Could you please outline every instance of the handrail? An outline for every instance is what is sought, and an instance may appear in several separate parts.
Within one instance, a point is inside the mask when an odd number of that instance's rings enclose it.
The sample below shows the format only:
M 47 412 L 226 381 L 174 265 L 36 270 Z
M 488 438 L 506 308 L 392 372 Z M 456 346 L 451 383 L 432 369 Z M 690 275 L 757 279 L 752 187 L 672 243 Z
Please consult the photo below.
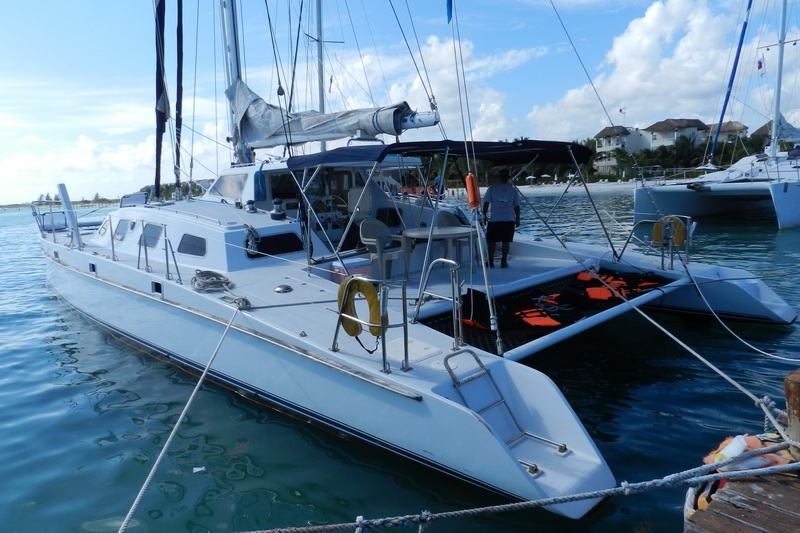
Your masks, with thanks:
M 386 330 L 401 327 L 403 328 L 403 343 L 404 353 L 401 371 L 408 371 L 413 368 L 409 365 L 408 348 L 407 292 L 406 280 L 376 280 L 358 276 L 353 276 L 345 281 L 342 303 L 350 297 L 352 283 L 357 280 L 378 284 L 380 316 L 381 324 L 375 324 L 344 313 L 340 304 L 338 311 L 338 316 L 331 347 L 331 351 L 338 352 L 338 336 L 344 317 L 365 326 L 380 329 L 380 342 L 382 353 L 382 372 L 389 374 L 391 370 L 386 351 Z M 383 317 L 387 315 L 388 295 L 389 287 L 393 285 L 401 287 L 402 313 L 403 322 L 383 324 Z
M 117 261 L 117 258 L 115 250 L 115 240 L 113 222 L 111 215 L 109 215 L 108 218 L 109 226 L 110 244 L 112 253 L 111 257 L 112 261 Z M 122 222 L 118 221 L 118 225 Z
M 463 346 L 463 327 L 461 317 L 461 285 L 459 273 L 460 269 L 459 263 L 454 260 L 445 258 L 438 258 L 430 262 L 421 281 L 420 290 L 416 301 L 414 313 L 411 322 L 416 323 L 425 296 L 427 295 L 447 301 L 452 301 L 453 339 L 453 349 L 456 350 Z M 450 276 L 452 296 L 447 297 L 433 293 L 427 290 L 427 286 L 430 279 L 430 275 L 433 268 L 437 263 L 446 264 L 450 266 Z
M 681 215 L 666 215 L 657 220 L 645 219 L 635 222 L 630 231 L 623 247 L 617 258 L 620 261 L 627 247 L 634 236 L 635 231 L 641 224 L 654 224 L 665 221 L 670 218 L 676 218 L 681 220 L 685 227 L 686 235 L 684 241 L 685 262 L 688 263 L 690 259 L 692 228 L 693 221 L 691 216 Z M 669 248 L 670 268 L 674 268 L 674 255 L 675 251 L 671 233 L 668 233 L 665 237 L 665 243 L 660 246 L 661 250 L 661 268 L 665 269 L 665 250 Z
M 152 268 L 149 264 L 149 260 L 147 248 L 145 239 L 144 234 L 144 229 L 145 225 L 144 221 L 139 221 L 142 228 L 138 243 L 137 269 L 141 269 L 140 263 L 141 261 L 142 249 L 144 249 L 145 265 L 145 272 L 152 272 Z
M 181 275 L 178 266 L 173 245 L 172 246 L 171 240 L 167 239 L 166 242 L 168 244 L 171 254 L 173 262 L 174 267 L 176 272 L 178 284 L 183 284 Z

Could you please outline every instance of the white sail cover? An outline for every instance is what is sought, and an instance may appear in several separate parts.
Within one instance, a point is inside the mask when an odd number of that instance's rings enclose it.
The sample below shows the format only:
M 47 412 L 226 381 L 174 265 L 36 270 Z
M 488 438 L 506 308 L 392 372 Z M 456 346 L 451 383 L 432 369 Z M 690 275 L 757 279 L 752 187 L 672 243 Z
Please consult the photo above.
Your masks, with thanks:
M 785 142 L 796 142 L 800 141 L 800 130 L 789 123 L 782 114 L 779 114 L 779 119 L 777 133 L 777 138 Z
M 288 144 L 293 144 L 314 141 L 330 140 L 354 136 L 360 133 L 366 136 L 374 136 L 378 134 L 399 135 L 405 129 L 418 126 L 413 125 L 417 114 L 404 102 L 385 107 L 361 109 L 324 114 L 314 111 L 291 113 L 287 117 L 282 109 L 266 102 L 249 88 L 242 80 L 238 80 L 225 91 L 234 113 L 239 139 L 234 139 L 234 144 L 240 141 L 250 149 L 265 148 Z

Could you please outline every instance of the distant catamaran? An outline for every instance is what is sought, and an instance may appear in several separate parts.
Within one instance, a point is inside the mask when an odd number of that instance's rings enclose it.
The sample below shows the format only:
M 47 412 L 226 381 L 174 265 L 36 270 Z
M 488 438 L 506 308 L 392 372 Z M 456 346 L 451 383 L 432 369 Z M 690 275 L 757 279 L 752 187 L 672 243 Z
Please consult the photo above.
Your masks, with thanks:
M 674 268 L 675 250 L 690 247 L 673 223 L 660 259 L 607 247 L 520 236 L 512 243 L 510 268 L 488 271 L 474 175 L 467 175 L 472 211 L 441 200 L 444 179 L 456 158 L 527 169 L 532 163 L 584 165 L 591 155 L 586 147 L 570 143 L 542 141 L 494 142 L 435 141 L 349 146 L 286 159 L 254 160 L 255 148 L 383 133 L 399 135 L 408 128 L 436 124 L 437 112 L 415 113 L 407 105 L 325 114 L 321 95 L 319 112 L 289 114 L 257 97 L 242 80 L 238 52 L 236 2 L 221 0 L 235 161 L 200 198 L 169 201 L 129 196 L 94 229 L 79 225 L 64 185 L 59 185 L 63 208 L 34 204 L 52 287 L 65 301 L 93 321 L 162 355 L 183 367 L 201 371 L 240 394 L 274 404 L 441 471 L 516 499 L 536 499 L 612 487 L 616 484 L 609 467 L 557 386 L 545 374 L 517 362 L 642 305 L 686 313 L 710 312 L 687 273 L 703 284 L 705 296 L 719 315 L 779 324 L 793 323 L 797 313 L 749 272 L 695 263 Z M 548 510 L 578 519 L 598 503 L 597 499 L 553 505 Z M 321 0 L 317 0 L 318 52 L 321 48 Z M 168 110 L 160 93 L 159 110 Z
M 746 210 L 763 209 L 773 210 L 779 229 L 800 226 L 800 150 L 795 148 L 786 152 L 779 152 L 780 141 L 800 142 L 800 130 L 790 125 L 781 113 L 781 99 L 784 51 L 786 40 L 786 20 L 787 0 L 782 0 L 778 48 L 778 66 L 771 126 L 770 144 L 764 153 L 746 156 L 726 169 L 708 173 L 701 177 L 690 180 L 671 181 L 658 184 L 640 182 L 634 192 L 635 213 L 639 219 L 670 214 L 698 217 L 710 215 L 738 213 Z M 711 151 L 713 155 L 734 78 L 752 4 L 749 0 L 724 104 Z

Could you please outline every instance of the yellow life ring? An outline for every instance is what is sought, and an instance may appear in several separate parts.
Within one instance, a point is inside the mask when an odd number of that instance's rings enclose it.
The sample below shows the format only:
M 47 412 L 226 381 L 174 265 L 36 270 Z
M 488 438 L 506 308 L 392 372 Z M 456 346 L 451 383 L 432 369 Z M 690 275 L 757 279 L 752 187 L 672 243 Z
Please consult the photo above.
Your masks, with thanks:
M 678 247 L 682 246 L 686 239 L 686 224 L 677 216 L 670 215 L 663 217 L 653 225 L 652 238 L 654 244 L 661 246 L 665 245 L 665 226 L 669 224 L 671 231 L 671 238 L 673 246 Z
M 386 314 L 381 321 L 379 296 L 374 284 L 364 279 L 353 276 L 347 276 L 341 283 L 338 292 L 338 305 L 340 312 L 353 317 L 357 317 L 355 306 L 355 300 L 358 293 L 364 296 L 369 308 L 369 323 L 374 324 L 380 324 L 385 325 L 389 322 Z M 364 330 L 359 322 L 343 316 L 342 321 L 342 327 L 347 334 L 356 337 Z M 381 335 L 381 328 L 376 326 L 370 326 L 369 330 L 372 335 L 377 337 Z M 345 300 L 345 289 L 349 283 L 349 292 Z

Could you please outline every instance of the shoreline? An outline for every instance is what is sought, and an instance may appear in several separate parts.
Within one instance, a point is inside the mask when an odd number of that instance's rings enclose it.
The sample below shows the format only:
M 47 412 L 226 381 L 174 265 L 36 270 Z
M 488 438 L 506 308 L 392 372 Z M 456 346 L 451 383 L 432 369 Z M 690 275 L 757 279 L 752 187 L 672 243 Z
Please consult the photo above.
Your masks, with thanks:
M 608 193 L 632 191 L 635 187 L 635 182 L 632 180 L 624 182 L 600 182 L 588 183 L 587 185 L 591 193 Z M 567 182 L 560 183 L 552 183 L 537 185 L 519 185 L 518 188 L 522 194 L 526 195 L 549 194 L 561 194 L 567 186 Z M 465 197 L 465 190 L 462 188 L 447 188 L 447 198 L 454 198 Z M 574 182 L 566 194 L 573 194 L 586 193 L 581 184 Z M 480 187 L 481 196 L 486 193 L 488 187 Z

